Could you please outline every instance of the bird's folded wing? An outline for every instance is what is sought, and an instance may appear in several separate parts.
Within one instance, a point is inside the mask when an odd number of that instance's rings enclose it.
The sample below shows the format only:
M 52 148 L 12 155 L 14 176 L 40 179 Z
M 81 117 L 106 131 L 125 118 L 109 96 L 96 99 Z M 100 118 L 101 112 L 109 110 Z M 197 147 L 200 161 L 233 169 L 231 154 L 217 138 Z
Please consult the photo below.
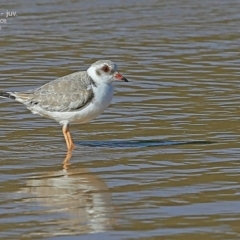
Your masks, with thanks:
M 87 105 L 93 99 L 94 95 L 92 88 L 92 83 L 91 79 L 86 72 L 77 72 L 60 78 L 48 83 L 37 89 L 24 92 L 14 92 L 16 99 L 26 105 L 27 107 L 32 108 L 39 107 L 45 110 L 50 111 L 59 111 L 57 112 L 74 111 L 80 109 Z

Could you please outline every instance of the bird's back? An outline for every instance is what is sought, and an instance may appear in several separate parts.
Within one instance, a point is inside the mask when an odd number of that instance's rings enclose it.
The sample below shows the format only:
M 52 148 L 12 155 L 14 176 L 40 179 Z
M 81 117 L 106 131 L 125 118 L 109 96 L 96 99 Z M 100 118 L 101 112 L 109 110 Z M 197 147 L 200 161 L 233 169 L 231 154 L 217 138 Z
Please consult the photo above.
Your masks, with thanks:
M 86 72 L 76 72 L 69 75 L 59 78 L 44 85 L 38 88 L 30 90 L 23 92 L 13 92 L 12 94 L 16 99 L 18 101 L 24 104 L 31 110 L 31 108 L 36 108 L 36 106 L 40 107 L 45 110 L 50 111 L 57 111 L 61 112 L 68 111 L 72 111 L 78 109 L 82 107 L 90 101 L 93 97 L 92 85 L 92 81 Z

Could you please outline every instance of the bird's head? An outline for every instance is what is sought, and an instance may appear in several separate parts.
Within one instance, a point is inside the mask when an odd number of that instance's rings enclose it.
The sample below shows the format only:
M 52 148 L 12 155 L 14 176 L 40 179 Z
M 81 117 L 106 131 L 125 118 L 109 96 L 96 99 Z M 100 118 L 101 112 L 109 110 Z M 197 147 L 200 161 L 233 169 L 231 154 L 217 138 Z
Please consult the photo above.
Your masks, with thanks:
M 99 60 L 91 65 L 88 69 L 87 72 L 90 77 L 97 83 L 104 83 L 109 84 L 116 80 L 118 80 L 128 82 L 128 80 L 119 73 L 117 69 L 117 65 L 114 63 L 108 60 Z

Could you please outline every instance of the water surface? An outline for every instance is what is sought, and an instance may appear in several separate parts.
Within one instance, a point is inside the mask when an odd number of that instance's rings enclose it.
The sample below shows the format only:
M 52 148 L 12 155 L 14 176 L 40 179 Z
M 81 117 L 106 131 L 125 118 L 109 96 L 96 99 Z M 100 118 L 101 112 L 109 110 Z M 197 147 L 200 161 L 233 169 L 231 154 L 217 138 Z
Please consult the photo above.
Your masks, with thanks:
M 41 85 L 58 77 L 80 70 L 86 70 L 90 64 L 99 59 L 111 59 L 117 63 L 120 71 L 131 82 L 115 84 L 115 96 L 109 109 L 97 119 L 86 125 L 71 125 L 71 131 L 77 147 L 73 152 L 67 169 L 63 169 L 63 162 L 66 157 L 66 148 L 60 126 L 55 122 L 30 113 L 24 106 L 9 100 L 1 100 L 0 139 L 0 233 L 1 239 L 185 239 L 240 239 L 240 201 L 239 93 L 239 48 L 240 2 L 236 0 L 182 1 L 84 1 L 37 1 L 22 0 L 2 3 L 0 7 L 3 19 L 7 11 L 16 11 L 18 15 L 7 19 L 7 24 L 1 24 L 0 36 L 0 88 L 8 91 L 23 90 Z

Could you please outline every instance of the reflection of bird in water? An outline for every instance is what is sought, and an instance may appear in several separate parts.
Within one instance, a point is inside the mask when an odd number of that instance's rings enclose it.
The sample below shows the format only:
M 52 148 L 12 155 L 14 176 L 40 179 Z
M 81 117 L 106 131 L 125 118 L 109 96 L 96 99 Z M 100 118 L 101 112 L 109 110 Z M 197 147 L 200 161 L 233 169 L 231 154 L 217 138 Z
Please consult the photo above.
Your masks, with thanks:
M 27 201 L 30 202 L 37 202 L 48 209 L 35 213 L 40 216 L 47 215 L 47 219 L 50 215 L 51 220 L 49 223 L 45 221 L 44 226 L 49 225 L 44 235 L 48 236 L 68 234 L 72 234 L 93 233 L 105 231 L 111 229 L 114 222 L 114 215 L 111 200 L 111 195 L 106 185 L 100 178 L 84 169 L 67 170 L 63 169 L 62 171 L 43 174 L 32 179 L 27 180 L 27 187 L 20 190 L 20 193 L 28 194 Z
M 67 170 L 68 169 L 70 164 L 70 160 L 72 156 L 72 151 L 67 151 L 65 158 L 65 160 L 64 158 L 62 165 L 63 163 L 63 169 Z
M 113 93 L 113 87 L 112 85 L 113 81 L 118 80 L 127 82 L 129 81 L 117 71 L 117 65 L 108 60 L 99 60 L 90 66 L 87 71 L 82 71 L 58 78 L 38 88 L 23 92 L 4 92 L 0 91 L 0 97 L 9 98 L 13 99 L 25 105 L 32 112 L 48 118 L 53 119 L 62 125 L 62 130 L 66 143 L 68 151 L 72 150 L 74 146 L 69 130 L 69 124 L 70 122 L 81 124 L 86 123 L 100 115 L 105 109 L 107 109 L 112 99 Z

